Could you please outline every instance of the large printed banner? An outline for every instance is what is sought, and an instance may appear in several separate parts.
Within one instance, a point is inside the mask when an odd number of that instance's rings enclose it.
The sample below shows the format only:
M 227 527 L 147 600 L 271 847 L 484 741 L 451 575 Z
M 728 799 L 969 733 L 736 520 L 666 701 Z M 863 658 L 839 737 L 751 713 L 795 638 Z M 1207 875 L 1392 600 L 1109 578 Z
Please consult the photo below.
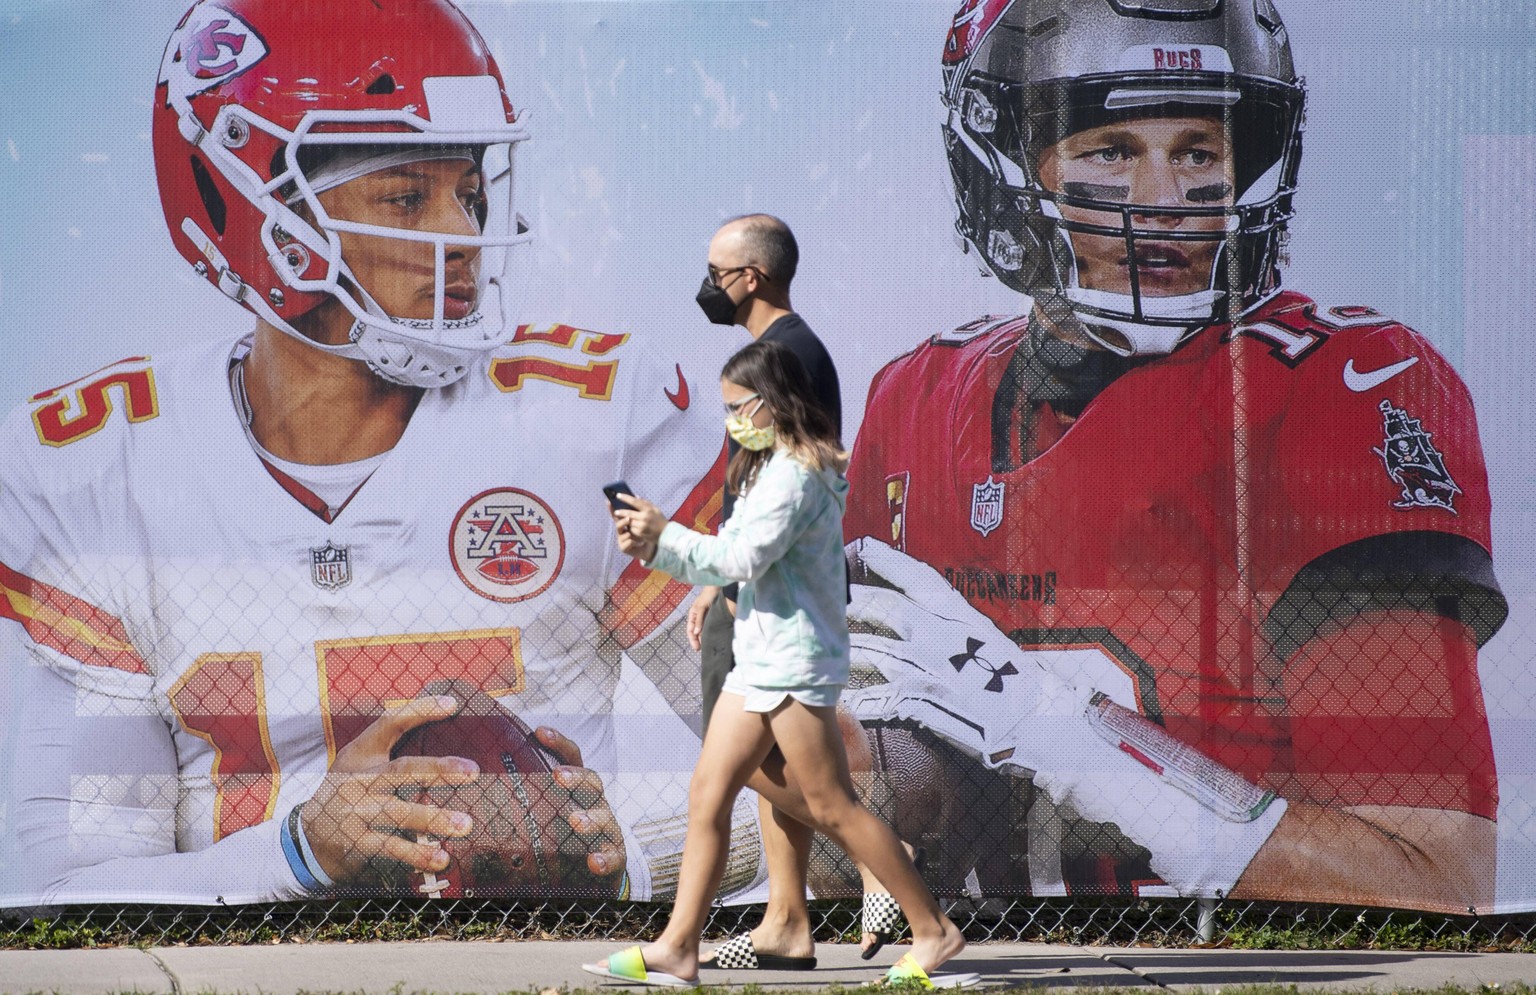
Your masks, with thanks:
M 693 529 L 719 526 L 723 472 L 719 369 L 748 333 L 708 322 L 695 302 L 717 226 L 755 211 L 784 218 L 799 240 L 792 304 L 826 342 L 841 375 L 849 482 L 851 676 L 841 704 L 856 784 L 946 895 L 1193 895 L 1380 905 L 1483 914 L 1536 908 L 1536 476 L 1532 335 L 1536 124 L 1527 0 L 1038 0 L 531 2 L 464 0 L 154 0 L 126 4 L 18 0 L 0 16 L 0 332 L 4 338 L 0 453 L 0 907 L 109 902 L 228 903 L 367 895 L 667 899 L 675 890 L 701 722 L 699 661 L 686 636 L 690 589 L 619 554 L 600 488 L 619 479 Z M 753 796 L 737 803 L 723 895 L 759 900 L 766 874 Z M 858 893 L 847 857 L 819 844 L 810 881 L 818 896 Z

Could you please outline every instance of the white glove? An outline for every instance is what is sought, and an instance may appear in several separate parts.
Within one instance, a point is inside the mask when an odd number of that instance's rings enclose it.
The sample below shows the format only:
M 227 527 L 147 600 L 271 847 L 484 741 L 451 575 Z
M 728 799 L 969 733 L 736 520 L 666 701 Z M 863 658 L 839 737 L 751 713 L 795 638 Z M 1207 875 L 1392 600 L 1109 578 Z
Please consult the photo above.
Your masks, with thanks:
M 854 597 L 848 611 L 853 671 L 874 669 L 886 682 L 845 693 L 843 703 L 860 721 L 915 721 L 990 767 L 1009 768 L 1033 780 L 1057 805 L 1067 804 L 1087 820 L 1112 823 L 1151 853 L 1153 869 L 1182 895 L 1221 895 L 1230 890 L 1286 811 L 1285 801 L 1255 787 L 1135 712 L 1134 688 L 1121 670 L 1099 651 L 1022 651 L 928 566 L 873 539 L 850 543 Z

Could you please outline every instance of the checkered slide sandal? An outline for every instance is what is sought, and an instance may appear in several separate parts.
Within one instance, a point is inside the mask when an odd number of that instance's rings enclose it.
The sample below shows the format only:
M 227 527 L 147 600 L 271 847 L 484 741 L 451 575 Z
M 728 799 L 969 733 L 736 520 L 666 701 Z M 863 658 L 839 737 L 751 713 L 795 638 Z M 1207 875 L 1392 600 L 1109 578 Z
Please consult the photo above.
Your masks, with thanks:
M 743 933 L 723 943 L 713 951 L 712 960 L 701 960 L 700 967 L 733 970 L 762 970 L 769 971 L 812 970 L 818 965 L 816 957 L 791 957 L 757 952 L 750 933 Z
M 875 935 L 875 943 L 860 952 L 861 959 L 871 960 L 884 944 L 889 943 L 906 923 L 899 906 L 891 894 L 880 892 L 867 892 L 863 895 L 862 914 L 862 931 Z
M 876 941 L 860 953 L 861 959 L 871 960 L 884 945 L 892 940 L 905 924 L 899 905 L 890 894 L 881 892 L 866 892 L 863 896 L 861 916 L 863 932 L 873 934 Z M 926 847 L 917 847 L 912 855 L 913 867 L 921 873 L 926 859 Z

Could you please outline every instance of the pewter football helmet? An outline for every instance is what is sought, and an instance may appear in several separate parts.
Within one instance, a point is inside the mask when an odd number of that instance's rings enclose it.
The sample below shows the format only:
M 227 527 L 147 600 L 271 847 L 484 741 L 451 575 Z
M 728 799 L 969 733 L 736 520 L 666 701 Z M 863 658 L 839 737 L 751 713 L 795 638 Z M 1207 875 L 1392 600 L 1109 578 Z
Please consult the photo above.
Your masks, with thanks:
M 1301 153 L 1305 87 L 1294 71 L 1287 33 L 1271 0 L 966 0 L 954 20 L 943 54 L 945 120 L 943 128 L 956 196 L 958 234 L 996 276 L 1061 320 L 1076 320 L 1093 339 L 1121 354 L 1168 353 L 1200 326 L 1231 320 L 1279 292 L 1280 265 Z M 1037 168 L 1041 150 L 1084 128 L 1154 117 L 1215 117 L 1221 120 L 1233 154 L 1233 191 L 1223 204 L 1139 205 L 1082 191 L 1051 192 L 1042 185 Z M 1171 239 L 1218 244 L 1209 287 L 1194 293 L 1163 297 L 1145 292 L 1137 283 L 1137 243 Z M 1079 286 L 1073 234 L 1123 238 L 1130 262 L 1128 294 Z M 1143 226 L 1148 216 L 1223 219 L 1174 236 Z

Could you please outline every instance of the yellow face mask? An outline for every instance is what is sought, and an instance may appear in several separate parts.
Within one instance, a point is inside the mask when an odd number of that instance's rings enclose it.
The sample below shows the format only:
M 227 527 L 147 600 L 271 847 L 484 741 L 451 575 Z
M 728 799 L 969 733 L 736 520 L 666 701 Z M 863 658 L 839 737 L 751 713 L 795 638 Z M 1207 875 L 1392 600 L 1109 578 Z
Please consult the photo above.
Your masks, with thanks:
M 757 403 L 749 413 L 737 412 L 730 415 L 725 419 L 725 426 L 730 437 L 743 448 L 750 451 L 760 451 L 772 447 L 776 439 L 775 426 L 771 424 L 765 427 L 754 426 L 752 419 L 764 403 L 759 397 Z

